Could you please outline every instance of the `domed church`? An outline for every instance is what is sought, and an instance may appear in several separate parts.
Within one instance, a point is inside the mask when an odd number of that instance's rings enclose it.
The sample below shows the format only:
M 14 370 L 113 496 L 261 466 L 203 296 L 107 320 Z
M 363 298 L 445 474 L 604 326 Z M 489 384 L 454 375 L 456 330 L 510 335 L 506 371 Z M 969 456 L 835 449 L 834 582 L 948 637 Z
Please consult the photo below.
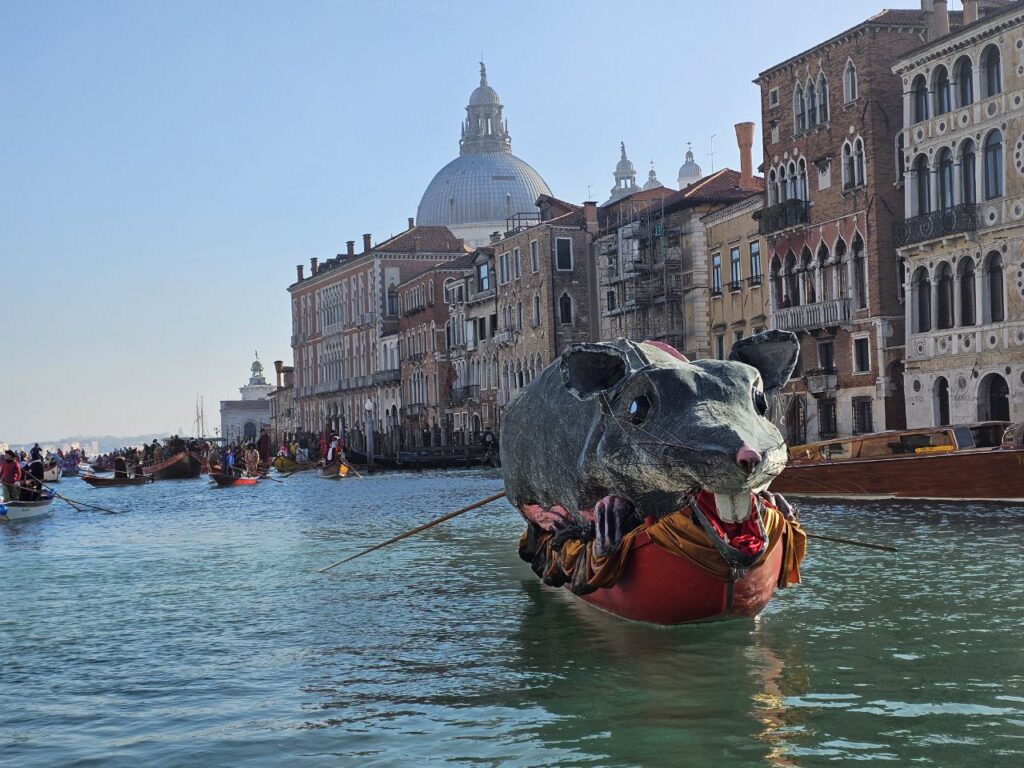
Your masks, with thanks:
M 416 224 L 446 226 L 470 246 L 487 245 L 492 232 L 506 232 L 508 218 L 520 213 L 537 214 L 536 200 L 542 195 L 551 195 L 548 185 L 531 166 L 511 153 L 511 140 L 498 94 L 488 83 L 485 65 L 480 63 L 480 84 L 471 94 L 460 142 L 460 155 L 441 169 L 429 184 L 418 206 Z

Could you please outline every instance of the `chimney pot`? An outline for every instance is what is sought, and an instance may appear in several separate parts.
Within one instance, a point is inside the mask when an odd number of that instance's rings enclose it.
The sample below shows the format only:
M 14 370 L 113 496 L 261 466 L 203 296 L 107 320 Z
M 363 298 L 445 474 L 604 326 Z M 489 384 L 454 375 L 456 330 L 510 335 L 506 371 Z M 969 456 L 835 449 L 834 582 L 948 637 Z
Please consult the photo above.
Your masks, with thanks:
M 370 233 L 364 233 L 363 236 L 363 246 L 364 252 L 368 252 L 372 246 L 371 244 L 372 236 Z
M 975 22 L 978 20 L 978 0 L 963 0 L 962 6 L 963 8 L 963 22 L 965 26 Z
M 931 23 L 932 40 L 948 35 L 950 31 L 947 0 L 933 0 L 933 13 Z
M 310 262 L 310 272 L 311 276 L 316 276 L 318 269 L 318 257 L 311 257 Z
M 355 241 L 350 240 L 346 242 L 347 248 L 347 256 L 351 257 L 355 255 Z
M 297 275 L 297 282 L 301 282 L 304 278 L 304 266 L 300 264 L 296 265 Z
M 415 224 L 414 219 L 413 217 L 408 217 L 408 229 L 410 229 L 414 228 Z
M 742 191 L 754 191 L 752 157 L 752 150 L 755 124 L 751 122 L 743 122 L 735 125 L 736 136 L 740 154 L 741 164 L 739 186 Z

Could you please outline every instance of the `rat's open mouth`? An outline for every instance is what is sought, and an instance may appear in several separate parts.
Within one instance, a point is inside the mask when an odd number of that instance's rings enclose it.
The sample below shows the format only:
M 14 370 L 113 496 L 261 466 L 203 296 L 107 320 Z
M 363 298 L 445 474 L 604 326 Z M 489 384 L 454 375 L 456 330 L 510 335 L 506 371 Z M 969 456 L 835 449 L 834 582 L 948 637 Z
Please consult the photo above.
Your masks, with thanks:
M 760 557 L 767 547 L 768 538 L 761 521 L 757 493 L 750 491 L 738 494 L 723 494 L 702 490 L 694 496 L 693 517 L 730 564 L 740 567 L 748 567 Z

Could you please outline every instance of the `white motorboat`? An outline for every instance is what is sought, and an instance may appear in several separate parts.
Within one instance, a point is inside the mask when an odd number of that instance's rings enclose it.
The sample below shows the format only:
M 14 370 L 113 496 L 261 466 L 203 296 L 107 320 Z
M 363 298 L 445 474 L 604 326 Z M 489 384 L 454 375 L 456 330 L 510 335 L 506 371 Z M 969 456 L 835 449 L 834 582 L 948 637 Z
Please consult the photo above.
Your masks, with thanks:
M 35 501 L 29 501 L 13 500 L 0 503 L 0 521 L 17 521 L 45 516 L 51 513 L 51 507 L 54 500 L 54 496 L 47 496 Z

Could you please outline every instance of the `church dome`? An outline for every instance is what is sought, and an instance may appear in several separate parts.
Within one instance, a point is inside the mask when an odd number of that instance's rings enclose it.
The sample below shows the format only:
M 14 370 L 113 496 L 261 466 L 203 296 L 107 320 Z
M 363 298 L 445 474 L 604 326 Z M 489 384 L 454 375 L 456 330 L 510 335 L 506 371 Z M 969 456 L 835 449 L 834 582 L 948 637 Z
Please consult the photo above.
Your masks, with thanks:
M 677 181 L 680 190 L 684 189 L 702 178 L 702 172 L 700 166 L 695 163 L 692 149 L 688 146 L 688 150 L 685 157 L 685 161 L 679 170 Z
M 461 155 L 442 168 L 428 185 L 417 210 L 417 224 L 422 225 L 442 225 L 450 228 L 473 223 L 500 223 L 503 228 L 507 218 L 518 213 L 535 211 L 538 196 L 552 194 L 541 176 L 528 164 L 513 154 L 504 152 L 481 152 Z
M 511 140 L 498 94 L 488 84 L 485 66 L 480 64 L 480 84 L 471 94 L 460 142 L 460 155 L 441 169 L 428 185 L 418 206 L 416 220 L 418 225 L 446 226 L 472 246 L 486 244 L 491 233 L 495 231 L 505 232 L 507 218 L 520 213 L 537 214 L 536 200 L 542 195 L 550 195 L 551 191 L 539 174 L 530 165 L 511 153 Z

